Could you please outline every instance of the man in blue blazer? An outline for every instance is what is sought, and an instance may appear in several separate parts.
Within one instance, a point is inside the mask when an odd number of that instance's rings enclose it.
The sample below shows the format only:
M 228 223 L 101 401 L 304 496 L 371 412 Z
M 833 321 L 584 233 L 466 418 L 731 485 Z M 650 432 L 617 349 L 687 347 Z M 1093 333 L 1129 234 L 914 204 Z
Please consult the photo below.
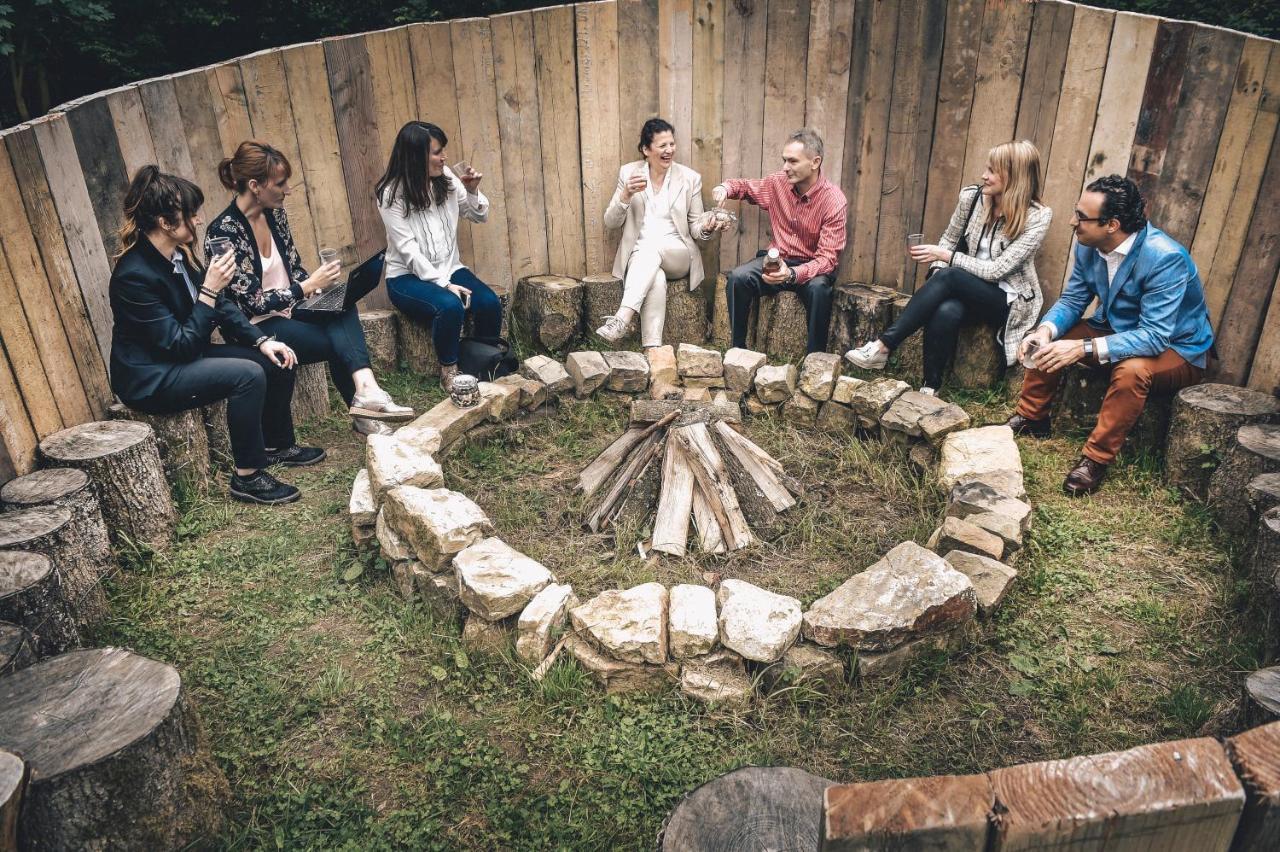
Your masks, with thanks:
M 1144 202 L 1135 183 L 1117 174 L 1093 180 L 1082 194 L 1070 221 L 1077 239 L 1073 270 L 1061 297 L 1019 347 L 1019 356 L 1026 364 L 1029 352 L 1035 368 L 1027 370 L 1016 413 L 1007 423 L 1015 432 L 1043 436 L 1049 432 L 1049 407 L 1067 366 L 1079 361 L 1111 368 L 1110 386 L 1102 404 L 1097 423 L 1083 449 L 1081 459 L 1064 480 L 1064 491 L 1073 496 L 1096 492 L 1151 392 L 1170 393 L 1201 380 L 1214 339 L 1198 270 L 1186 249 L 1146 220 Z M 1098 306 L 1092 317 L 1082 320 L 1085 310 L 1096 298 Z

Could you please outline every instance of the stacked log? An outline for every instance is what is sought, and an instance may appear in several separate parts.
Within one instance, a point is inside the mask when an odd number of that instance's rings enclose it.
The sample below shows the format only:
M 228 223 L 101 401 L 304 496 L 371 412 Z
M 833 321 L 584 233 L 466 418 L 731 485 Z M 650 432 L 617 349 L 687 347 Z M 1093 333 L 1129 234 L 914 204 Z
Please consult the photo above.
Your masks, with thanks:
M 87 473 L 77 468 L 48 468 L 11 480 L 0 488 L 0 502 L 5 510 L 31 508 L 39 506 L 63 506 L 70 509 L 76 537 L 84 545 L 86 559 L 96 565 L 103 566 L 98 572 L 104 572 L 114 561 L 107 529 L 99 501 Z
M 1239 428 L 1249 423 L 1274 423 L 1280 416 L 1280 401 L 1270 395 L 1244 388 L 1215 383 L 1205 383 L 1181 389 L 1175 396 L 1165 461 L 1165 479 L 1170 486 L 1201 500 L 1206 499 L 1210 479 L 1220 460 L 1230 449 Z
M 39 443 L 40 454 L 52 465 L 82 469 L 89 475 L 97 490 L 103 515 L 113 535 L 137 545 L 159 550 L 166 550 L 172 541 L 176 522 L 176 510 L 165 479 L 154 431 L 148 424 L 133 421 L 110 421 L 81 424 L 50 435 Z
M 82 643 L 82 627 L 74 607 L 64 589 L 61 575 L 47 556 L 29 551 L 0 551 L 0 620 L 22 626 L 32 635 L 39 656 L 52 656 L 76 647 Z
M 228 794 L 227 782 L 212 760 L 177 671 L 170 666 L 118 649 L 78 650 L 43 661 L 0 680 L 0 748 L 23 755 L 32 771 L 19 830 L 19 847 L 30 849 L 177 849 L 217 831 Z
M 133 410 L 119 402 L 108 408 L 108 416 L 114 420 L 135 421 L 149 425 L 154 431 L 166 478 L 173 489 L 190 488 L 200 491 L 207 490 L 210 483 L 210 456 L 207 430 L 204 425 L 204 416 L 201 408 L 190 409 L 170 414 L 154 415 Z
M 83 627 L 90 627 L 99 623 L 110 613 L 100 579 L 111 569 L 111 563 L 94 562 L 67 507 L 49 505 L 0 513 L 0 551 L 23 551 L 42 554 L 48 558 L 59 575 L 60 592 L 70 606 L 77 624 Z
M 1238 429 L 1233 443 L 1219 467 L 1211 476 L 1207 492 L 1208 503 L 1220 528 L 1238 538 L 1249 532 L 1248 485 L 1259 474 L 1280 472 L 1280 425 L 1259 423 L 1250 423 Z

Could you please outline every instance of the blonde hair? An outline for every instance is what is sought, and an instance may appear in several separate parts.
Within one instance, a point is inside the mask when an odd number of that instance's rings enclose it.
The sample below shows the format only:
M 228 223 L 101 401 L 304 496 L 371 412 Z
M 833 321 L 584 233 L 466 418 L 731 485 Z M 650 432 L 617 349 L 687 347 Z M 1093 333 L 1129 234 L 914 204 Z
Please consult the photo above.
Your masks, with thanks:
M 1028 214 L 1033 204 L 1041 204 L 1042 177 L 1040 155 L 1035 145 L 1029 141 L 1019 140 L 1000 144 L 989 150 L 988 161 L 991 169 L 1005 181 L 1002 195 L 1001 214 L 1005 220 L 1005 233 L 1011 241 L 1021 235 L 1026 225 Z M 987 204 L 986 223 L 992 224 L 994 204 Z

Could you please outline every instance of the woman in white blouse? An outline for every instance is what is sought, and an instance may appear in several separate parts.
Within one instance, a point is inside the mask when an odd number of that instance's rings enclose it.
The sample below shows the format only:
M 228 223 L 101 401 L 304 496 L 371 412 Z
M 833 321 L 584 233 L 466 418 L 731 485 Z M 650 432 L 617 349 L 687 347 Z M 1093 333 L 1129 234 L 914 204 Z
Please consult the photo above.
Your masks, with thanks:
M 607 317 L 596 333 L 608 342 L 616 342 L 627 334 L 636 316 L 640 315 L 641 341 L 644 348 L 662 345 L 668 279 L 688 276 L 690 290 L 696 289 L 705 275 L 700 254 L 694 239 L 705 240 L 722 227 L 702 227 L 703 210 L 701 177 L 697 172 L 674 162 L 676 146 L 673 125 L 660 118 L 649 119 L 643 126 L 638 147 L 643 159 L 621 166 L 617 188 L 603 217 L 607 228 L 624 228 L 612 273 L 625 281 L 621 305 L 614 315 Z
M 460 216 L 478 224 L 486 221 L 490 202 L 477 188 L 483 175 L 470 166 L 459 176 L 445 165 L 446 134 L 436 125 L 419 121 L 406 122 L 397 135 L 386 171 L 376 185 L 375 194 L 387 234 L 386 273 L 389 298 L 398 309 L 413 318 L 431 323 L 433 343 L 441 365 L 441 382 L 447 391 L 457 370 L 460 337 L 466 312 L 471 311 L 475 337 L 496 337 L 500 335 L 501 307 L 497 294 L 461 263 L 457 245 L 457 230 Z

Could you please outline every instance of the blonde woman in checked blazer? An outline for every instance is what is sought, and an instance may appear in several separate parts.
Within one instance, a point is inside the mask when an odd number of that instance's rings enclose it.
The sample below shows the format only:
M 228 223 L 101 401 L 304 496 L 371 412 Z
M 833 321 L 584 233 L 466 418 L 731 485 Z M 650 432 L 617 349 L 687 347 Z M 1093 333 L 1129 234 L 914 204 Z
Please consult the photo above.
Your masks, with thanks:
M 953 354 L 962 321 L 977 319 L 991 325 L 1003 349 L 1007 366 L 1015 363 L 1020 340 L 1032 329 L 1041 311 L 1043 299 L 1034 261 L 1051 222 L 1052 210 L 1040 203 L 1041 171 L 1039 150 L 1027 140 L 1000 144 L 990 150 L 981 185 L 965 187 L 939 244 L 914 246 L 908 250 L 914 261 L 932 263 L 928 280 L 914 295 L 895 323 L 879 337 L 845 354 L 850 363 L 864 369 L 882 369 L 890 353 L 918 329 L 924 328 L 924 392 L 933 393 L 940 385 L 947 365 Z M 967 236 L 967 251 L 957 251 L 962 235 Z

